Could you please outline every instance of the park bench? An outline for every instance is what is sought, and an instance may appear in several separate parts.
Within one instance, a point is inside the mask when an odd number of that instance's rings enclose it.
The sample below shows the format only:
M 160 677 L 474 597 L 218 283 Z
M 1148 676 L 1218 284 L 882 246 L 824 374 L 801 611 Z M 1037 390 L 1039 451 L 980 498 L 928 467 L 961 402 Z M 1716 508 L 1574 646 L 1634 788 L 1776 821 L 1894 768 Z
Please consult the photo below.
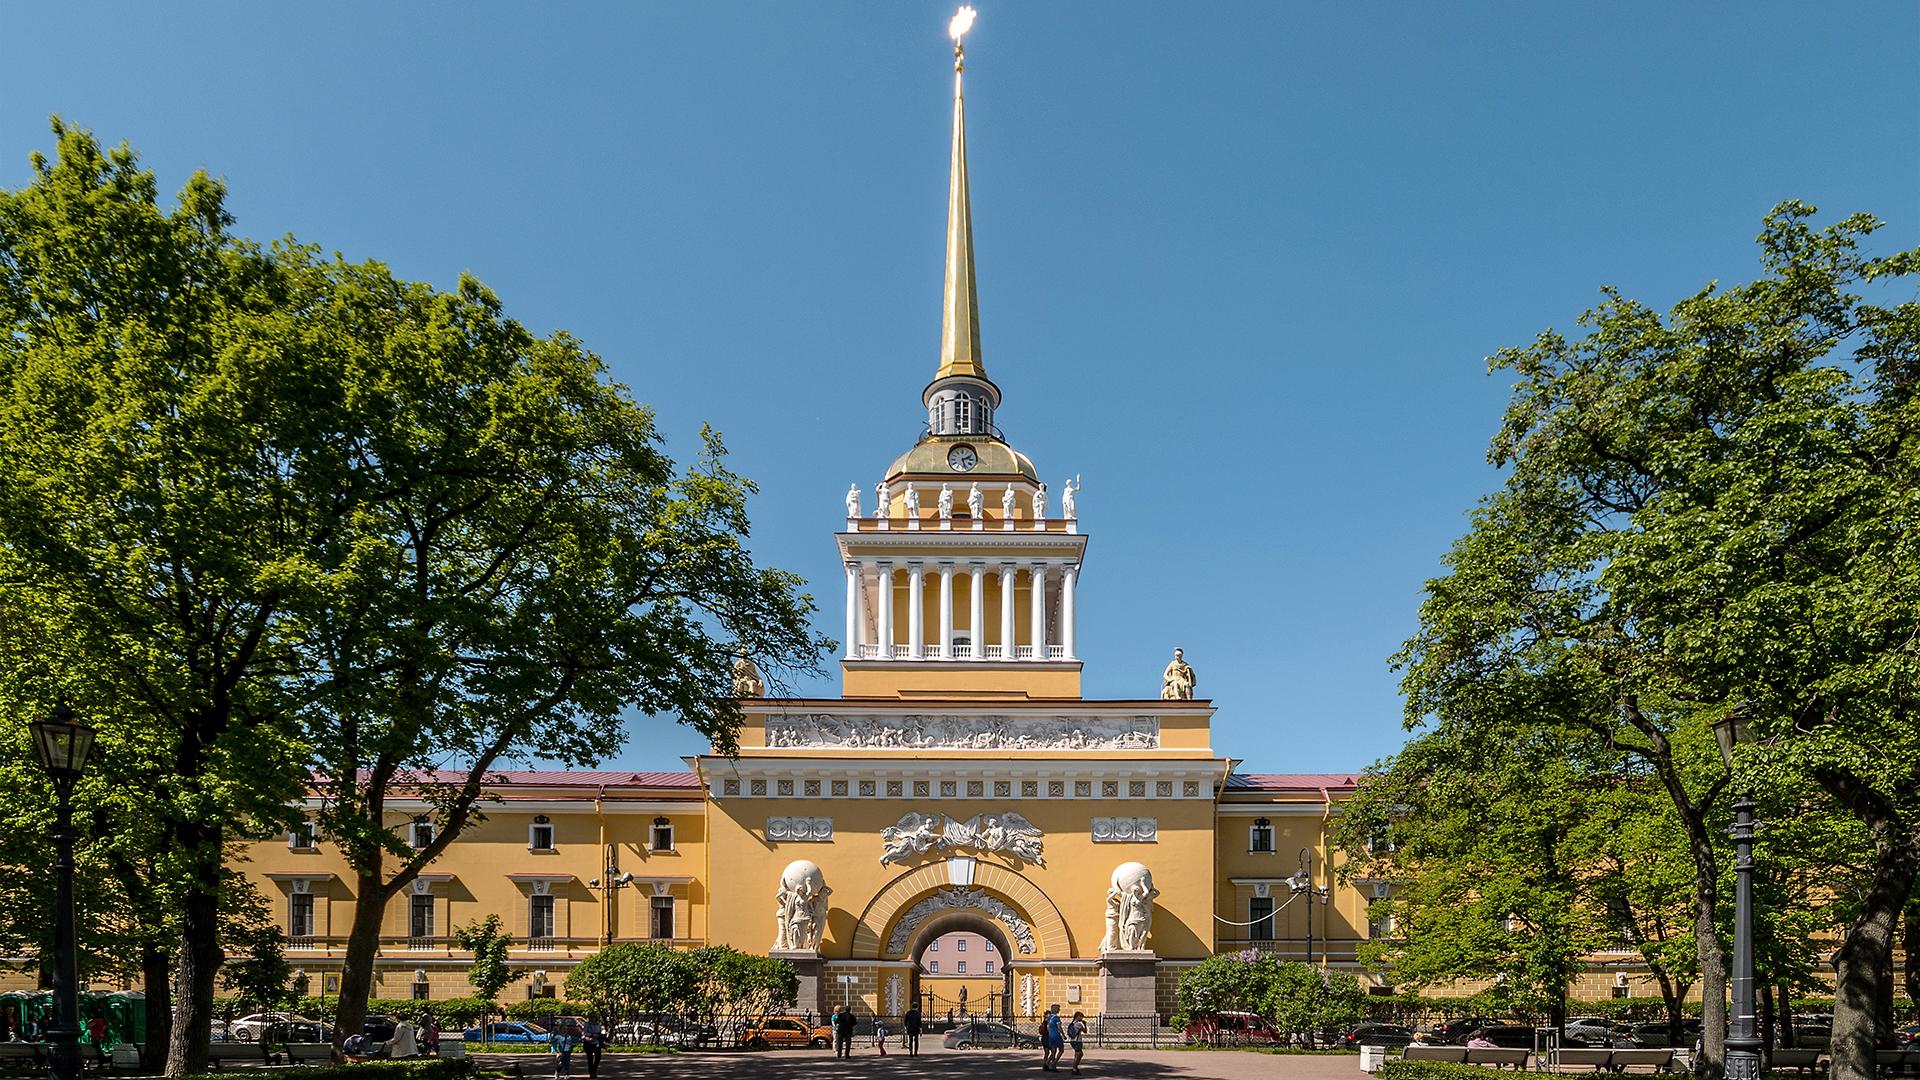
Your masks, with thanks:
M 1876 1075 L 1891 1075 L 1920 1072 L 1920 1054 L 1904 1050 L 1877 1050 L 1876 1055 Z
M 1610 1068 L 1613 1051 L 1606 1048 L 1569 1047 L 1558 1050 L 1556 1060 L 1559 1067 L 1589 1067 L 1596 1071 Z
M 1414 1044 L 1405 1047 L 1401 1054 L 1403 1060 L 1463 1063 L 1467 1061 L 1467 1049 L 1463 1046 Z
M 1616 1049 L 1611 1051 L 1610 1070 L 1617 1072 L 1624 1072 L 1636 1067 L 1646 1068 L 1655 1072 L 1666 1072 L 1672 1068 L 1676 1053 L 1673 1048 L 1645 1048 L 1641 1049 Z
M 1465 1063 L 1475 1065 L 1488 1065 L 1505 1068 L 1525 1069 L 1531 1051 L 1523 1048 L 1486 1047 L 1478 1048 L 1468 1047 L 1466 1051 Z
M 1818 1048 L 1779 1048 L 1772 1051 L 1771 1066 L 1774 1070 L 1792 1069 L 1804 1073 L 1825 1072 L 1824 1052 Z
M 43 1051 L 43 1043 L 0 1043 L 0 1071 L 13 1072 L 43 1071 L 46 1065 L 46 1061 Z

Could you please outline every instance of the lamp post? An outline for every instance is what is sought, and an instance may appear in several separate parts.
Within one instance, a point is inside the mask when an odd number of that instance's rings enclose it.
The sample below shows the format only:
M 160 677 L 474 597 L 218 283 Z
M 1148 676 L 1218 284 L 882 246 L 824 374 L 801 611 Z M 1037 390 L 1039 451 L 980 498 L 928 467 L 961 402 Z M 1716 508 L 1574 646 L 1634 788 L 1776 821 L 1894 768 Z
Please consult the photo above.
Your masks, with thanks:
M 1759 1080 L 1762 1068 L 1762 1044 L 1756 1032 L 1753 964 L 1752 849 L 1757 829 L 1754 803 L 1746 790 L 1738 791 L 1734 805 L 1734 821 L 1730 834 L 1736 846 L 1734 949 L 1730 983 L 1732 1009 L 1726 1045 L 1725 1072 L 1726 1080 Z M 1734 764 L 1735 748 L 1751 740 L 1747 707 L 1742 703 L 1712 725 L 1721 754 L 1731 772 Z
M 605 854 L 605 868 L 601 876 L 588 881 L 589 886 L 600 889 L 602 894 L 603 933 L 602 940 L 603 947 L 612 946 L 614 933 L 614 904 L 618 890 L 632 884 L 634 877 L 630 872 L 624 874 L 619 868 L 617 846 L 608 843 Z
M 1293 895 L 1306 894 L 1307 901 L 1306 920 L 1307 926 L 1306 949 L 1307 963 L 1314 964 L 1312 905 L 1316 899 L 1325 906 L 1329 899 L 1329 888 L 1322 886 L 1312 886 L 1312 857 L 1309 849 L 1303 847 L 1299 852 L 1297 869 L 1286 881 Z
M 94 740 L 94 729 L 75 720 L 72 711 L 63 703 L 56 706 L 49 719 L 30 724 L 40 762 L 52 780 L 56 794 L 56 824 L 52 834 L 56 846 L 55 961 L 53 972 L 54 1023 L 45 1035 L 50 1046 L 50 1076 L 55 1080 L 77 1080 L 80 1069 L 78 1046 L 77 958 L 73 882 L 73 849 L 75 837 L 71 822 L 71 796 L 73 787 L 83 771 Z

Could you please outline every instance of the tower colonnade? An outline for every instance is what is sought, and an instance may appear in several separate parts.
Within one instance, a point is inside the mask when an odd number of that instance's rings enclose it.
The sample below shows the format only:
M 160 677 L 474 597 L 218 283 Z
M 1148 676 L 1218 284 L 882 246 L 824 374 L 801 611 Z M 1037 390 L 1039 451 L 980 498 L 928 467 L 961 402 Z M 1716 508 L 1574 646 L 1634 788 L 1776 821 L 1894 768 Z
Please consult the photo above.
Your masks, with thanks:
M 845 659 L 856 660 L 1075 662 L 1075 596 L 1079 569 L 1078 558 L 1031 559 L 973 558 L 936 554 L 926 556 L 882 556 L 851 558 L 846 561 Z

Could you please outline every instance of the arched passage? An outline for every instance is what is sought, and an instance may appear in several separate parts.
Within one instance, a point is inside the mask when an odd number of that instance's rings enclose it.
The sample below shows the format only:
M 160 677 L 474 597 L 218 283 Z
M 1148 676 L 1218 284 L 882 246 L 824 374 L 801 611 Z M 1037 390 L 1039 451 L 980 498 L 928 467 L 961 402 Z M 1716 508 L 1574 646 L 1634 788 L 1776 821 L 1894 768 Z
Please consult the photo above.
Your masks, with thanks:
M 915 928 L 908 946 L 908 958 L 913 962 L 911 994 L 914 1000 L 920 1001 L 928 1018 L 938 1017 L 953 1008 L 965 1013 L 993 1015 L 1009 1021 L 1013 1016 L 1015 963 L 1005 959 L 1014 955 L 1013 946 L 1003 928 L 996 922 L 971 911 L 953 910 L 929 918 Z M 931 943 L 955 931 L 969 931 L 980 935 L 992 943 L 1000 960 L 999 971 L 986 979 L 999 982 L 999 990 L 983 1001 L 935 995 L 930 991 L 943 980 L 922 973 L 924 954 Z
M 1004 956 L 1007 964 L 1043 959 L 1066 959 L 1075 955 L 1068 926 L 1051 900 L 1031 880 L 1004 866 L 956 857 L 907 870 L 883 887 L 862 913 L 853 933 L 850 954 L 851 959 L 907 959 L 921 923 L 954 912 L 968 912 L 996 924 L 1011 946 Z

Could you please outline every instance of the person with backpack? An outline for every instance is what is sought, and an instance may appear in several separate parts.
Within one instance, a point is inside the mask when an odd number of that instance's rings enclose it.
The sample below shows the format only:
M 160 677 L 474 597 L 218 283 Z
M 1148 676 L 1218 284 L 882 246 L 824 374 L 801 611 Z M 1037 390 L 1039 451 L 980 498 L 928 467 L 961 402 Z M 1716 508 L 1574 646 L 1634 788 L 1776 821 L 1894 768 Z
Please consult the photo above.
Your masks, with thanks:
M 1072 1070 L 1075 1075 L 1080 1074 L 1080 1067 L 1084 1054 L 1084 1038 L 1087 1027 L 1083 1011 L 1076 1011 L 1066 1029 L 1067 1040 L 1075 1055 Z
M 1064 1035 L 1059 1014 L 1060 1006 L 1057 1002 L 1050 1006 L 1041 1024 L 1041 1045 L 1043 1052 L 1043 1071 L 1058 1071 L 1058 1062 L 1064 1050 Z
M 571 1057 L 576 1045 L 576 1038 L 571 1022 L 563 1022 L 550 1035 L 550 1050 L 554 1057 L 555 1067 L 554 1075 L 556 1079 L 571 1077 Z

